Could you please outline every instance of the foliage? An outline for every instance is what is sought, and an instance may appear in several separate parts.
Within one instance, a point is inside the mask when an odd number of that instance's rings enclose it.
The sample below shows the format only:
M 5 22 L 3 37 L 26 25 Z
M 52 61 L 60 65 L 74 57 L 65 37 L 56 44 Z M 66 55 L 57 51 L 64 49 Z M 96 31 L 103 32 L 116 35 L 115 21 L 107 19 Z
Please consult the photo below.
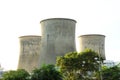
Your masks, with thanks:
M 66 54 L 63 56 L 57 57 L 56 64 L 60 69 L 63 74 L 65 80 L 76 80 L 80 78 L 82 79 L 83 78 L 87 77 L 86 74 L 87 76 L 89 71 L 92 75 L 92 72 L 98 71 L 100 65 L 100 61 L 102 60 L 97 53 L 89 49 L 86 50 L 80 53 L 75 52 L 71 52 Z
M 100 63 L 102 60 L 101 56 L 100 58 L 98 54 L 98 53 L 95 52 L 90 49 L 86 49 L 86 50 L 80 53 L 80 57 L 78 58 L 81 58 L 82 64 L 82 70 L 85 71 L 98 71 L 100 64 Z
M 3 74 L 3 80 L 28 80 L 29 76 L 29 73 L 23 69 L 18 69 L 17 71 L 13 70 L 8 71 Z
M 102 70 L 102 74 L 103 80 L 120 80 L 120 67 L 116 66 L 108 68 L 106 68 Z
M 77 65 L 77 60 L 78 62 L 77 58 L 78 60 L 78 53 L 76 52 L 71 52 L 66 54 L 64 55 L 66 56 L 61 56 L 57 57 L 56 64 L 60 69 L 63 74 L 64 78 L 64 80 L 76 80 L 76 72 L 78 68 L 76 67 L 80 65 Z
M 33 73 L 31 75 L 31 80 L 62 80 L 62 76 L 60 72 L 56 69 L 54 65 L 44 65 L 44 66 L 38 69 L 33 70 Z
M 64 56 L 57 57 L 56 65 L 61 69 L 59 70 L 66 71 L 71 71 L 76 70 L 76 67 L 77 63 L 76 65 L 77 59 L 77 52 L 71 52 L 69 53 L 68 53 Z

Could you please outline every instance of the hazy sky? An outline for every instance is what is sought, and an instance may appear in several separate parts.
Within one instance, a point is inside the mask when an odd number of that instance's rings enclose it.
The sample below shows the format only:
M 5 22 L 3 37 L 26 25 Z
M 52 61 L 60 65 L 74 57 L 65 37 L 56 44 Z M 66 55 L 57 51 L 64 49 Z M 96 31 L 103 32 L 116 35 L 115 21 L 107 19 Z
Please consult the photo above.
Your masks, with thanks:
M 40 35 L 40 21 L 47 18 L 69 18 L 74 19 L 77 21 L 76 28 L 76 32 L 77 36 L 84 34 L 102 34 L 106 36 L 105 41 L 105 51 L 107 60 L 109 60 L 120 61 L 120 0 L 0 0 L 0 62 L 2 66 L 5 70 L 14 69 L 18 68 L 17 67 L 19 55 L 19 39 L 18 37 L 26 35 Z

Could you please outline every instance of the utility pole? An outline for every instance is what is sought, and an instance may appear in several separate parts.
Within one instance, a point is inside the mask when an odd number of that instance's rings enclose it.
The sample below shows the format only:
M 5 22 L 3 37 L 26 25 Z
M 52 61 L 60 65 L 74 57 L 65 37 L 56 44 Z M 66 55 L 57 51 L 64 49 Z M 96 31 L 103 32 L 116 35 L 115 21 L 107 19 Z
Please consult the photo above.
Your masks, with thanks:
M 102 65 L 101 59 L 100 48 L 100 44 L 99 47 L 99 52 L 98 50 L 99 59 L 100 63 L 99 61 L 99 66 L 100 76 L 100 80 L 104 80 L 102 78 L 102 69 L 101 65 Z

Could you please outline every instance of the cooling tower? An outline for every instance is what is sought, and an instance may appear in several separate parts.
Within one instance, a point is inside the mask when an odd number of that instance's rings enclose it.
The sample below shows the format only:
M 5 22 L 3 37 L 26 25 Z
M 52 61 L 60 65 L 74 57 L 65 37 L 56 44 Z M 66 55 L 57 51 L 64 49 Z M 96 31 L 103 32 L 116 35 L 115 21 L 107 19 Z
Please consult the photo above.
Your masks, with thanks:
M 75 44 L 75 27 L 76 21 L 72 19 L 62 18 L 49 18 L 51 19 L 46 19 L 41 21 L 40 24 L 41 22 L 42 41 L 41 45 L 40 60 L 39 59 L 40 66 L 43 64 L 55 64 L 56 60 L 57 55 L 58 56 L 62 56 L 66 53 L 76 51 Z
M 22 36 L 18 39 L 20 39 L 20 54 L 19 58 L 18 69 L 24 69 L 28 71 L 29 72 L 30 72 L 34 69 L 38 67 L 39 56 L 40 52 L 40 47 L 41 41 L 40 43 L 41 39 L 41 36 Z
M 79 44 L 80 46 L 79 51 L 81 52 L 85 49 L 87 49 L 85 48 L 91 49 L 100 54 L 100 55 L 104 60 L 105 58 L 105 36 L 104 35 L 94 34 L 89 34 L 87 35 L 83 35 L 79 37 Z

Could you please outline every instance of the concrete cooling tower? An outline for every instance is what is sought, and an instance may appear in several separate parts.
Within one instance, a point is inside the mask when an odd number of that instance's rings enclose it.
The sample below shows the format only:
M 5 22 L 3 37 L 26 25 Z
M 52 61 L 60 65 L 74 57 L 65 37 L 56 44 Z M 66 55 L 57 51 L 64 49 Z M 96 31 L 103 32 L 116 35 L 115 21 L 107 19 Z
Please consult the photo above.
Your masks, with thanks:
M 83 35 L 79 37 L 79 43 L 80 47 L 79 50 L 80 52 L 87 48 L 90 49 L 94 50 L 95 52 L 99 53 L 102 58 L 105 59 L 105 36 L 104 35 L 94 34 L 89 34 L 87 35 Z
M 58 56 L 62 56 L 66 53 L 76 51 L 75 44 L 75 29 L 76 21 L 72 19 L 62 18 L 49 18 L 51 19 L 46 19 L 41 21 L 40 24 L 41 22 L 42 41 L 41 45 L 40 60 L 39 59 L 40 66 L 43 64 L 55 64 L 56 60 L 57 55 Z
M 41 39 L 41 36 L 22 36 L 18 39 L 20 39 L 20 54 L 19 58 L 18 69 L 24 69 L 28 71 L 29 72 L 30 72 L 38 66 L 39 57 L 40 55 L 39 56 L 40 52 L 40 47 L 41 41 L 40 43 Z

